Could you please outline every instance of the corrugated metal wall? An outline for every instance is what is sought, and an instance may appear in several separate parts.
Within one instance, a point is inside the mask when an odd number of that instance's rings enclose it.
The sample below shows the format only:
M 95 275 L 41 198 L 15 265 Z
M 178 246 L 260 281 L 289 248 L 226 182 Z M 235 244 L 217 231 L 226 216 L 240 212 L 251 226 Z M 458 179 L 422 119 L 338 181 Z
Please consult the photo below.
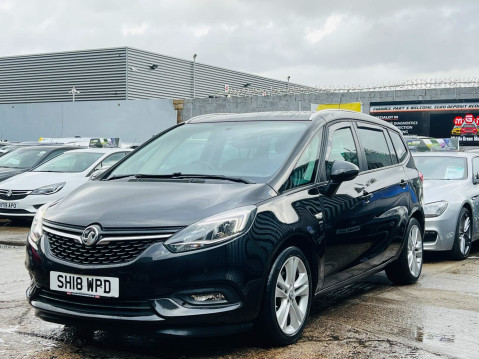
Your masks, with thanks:
M 238 89 L 247 84 L 253 88 L 278 88 L 287 86 L 287 81 L 279 81 L 241 72 L 221 68 L 140 50 L 124 47 L 117 48 L 51 53 L 0 58 L 0 103 L 6 104 L 15 103 L 54 102 L 72 101 L 72 96 L 69 92 L 73 86 L 81 93 L 76 96 L 76 101 L 87 101 L 160 98 L 175 99 L 194 98 L 203 98 L 224 91 L 225 84 Z M 151 65 L 158 65 L 152 70 Z
M 111 49 L 91 50 L 55 53 L 0 58 L 0 103 L 24 103 L 72 101 L 72 97 L 69 93 L 73 86 L 81 93 L 76 96 L 76 101 L 107 100 L 119 100 L 126 99 L 126 48 L 113 48 Z
M 195 65 L 195 92 L 196 98 L 204 98 L 224 90 L 224 86 L 228 85 L 235 88 L 241 88 L 246 84 L 254 88 L 287 87 L 287 81 L 279 81 L 250 74 L 207 65 L 192 61 L 175 58 L 132 48 L 128 48 L 128 99 L 163 98 L 193 98 L 194 93 L 193 80 L 193 69 Z M 157 65 L 157 69 L 152 69 L 151 65 Z

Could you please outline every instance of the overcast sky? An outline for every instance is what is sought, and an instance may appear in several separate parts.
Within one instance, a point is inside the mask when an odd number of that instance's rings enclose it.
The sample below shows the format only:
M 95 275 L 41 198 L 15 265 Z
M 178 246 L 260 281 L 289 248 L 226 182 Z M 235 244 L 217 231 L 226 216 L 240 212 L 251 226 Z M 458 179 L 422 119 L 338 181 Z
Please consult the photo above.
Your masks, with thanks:
M 122 46 L 129 46 L 162 54 L 191 60 L 195 52 L 198 62 L 283 80 L 290 74 L 291 82 L 314 86 L 348 86 L 380 84 L 426 78 L 477 77 L 479 70 L 479 0 L 416 0 L 412 1 L 370 0 L 185 0 L 0 0 L 0 57 L 13 55 Z

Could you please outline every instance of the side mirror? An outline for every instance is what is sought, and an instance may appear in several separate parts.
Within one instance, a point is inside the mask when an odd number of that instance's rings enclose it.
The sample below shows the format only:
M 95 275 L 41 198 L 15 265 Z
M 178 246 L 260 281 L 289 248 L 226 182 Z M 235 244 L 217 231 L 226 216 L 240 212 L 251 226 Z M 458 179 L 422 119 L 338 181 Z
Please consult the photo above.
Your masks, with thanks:
M 103 169 L 94 170 L 91 174 L 89 178 L 90 181 L 93 181 L 98 179 L 108 168 L 101 168 Z
M 330 177 L 330 181 L 337 183 L 341 183 L 345 181 L 349 181 L 354 179 L 358 176 L 359 172 L 359 168 L 353 163 L 340 160 L 333 161 Z
M 342 182 L 349 181 L 354 179 L 358 176 L 359 172 L 359 168 L 355 164 L 341 160 L 337 160 L 333 162 L 329 181 L 325 189 L 325 193 L 327 196 L 331 196 L 335 194 L 339 188 Z

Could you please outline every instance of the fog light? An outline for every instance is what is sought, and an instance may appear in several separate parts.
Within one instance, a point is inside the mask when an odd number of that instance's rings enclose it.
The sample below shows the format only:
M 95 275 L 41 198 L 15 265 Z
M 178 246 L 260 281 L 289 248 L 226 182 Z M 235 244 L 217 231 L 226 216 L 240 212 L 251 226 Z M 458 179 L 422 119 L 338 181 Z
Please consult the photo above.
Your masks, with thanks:
M 221 293 L 207 293 L 205 294 L 192 294 L 191 297 L 194 300 L 198 302 L 203 302 L 220 301 L 224 301 L 226 300 L 223 294 Z

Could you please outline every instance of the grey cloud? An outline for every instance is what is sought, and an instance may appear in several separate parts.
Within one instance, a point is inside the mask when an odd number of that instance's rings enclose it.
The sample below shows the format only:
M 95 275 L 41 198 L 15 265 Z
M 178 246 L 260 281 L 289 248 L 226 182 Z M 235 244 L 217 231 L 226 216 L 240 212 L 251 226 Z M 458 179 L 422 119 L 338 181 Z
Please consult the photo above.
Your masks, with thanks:
M 13 1 L 11 11 L 5 11 L 6 6 L 0 6 L 0 56 L 43 52 L 118 46 L 130 46 L 190 60 L 193 53 L 197 53 L 199 62 L 281 79 L 291 75 L 295 82 L 309 85 L 371 83 L 399 81 L 414 77 L 467 75 L 477 75 L 475 44 L 479 32 L 476 16 L 479 6 L 476 0 L 454 2 L 433 0 L 391 2 L 378 0 L 348 1 L 297 1 L 213 0 L 199 1 L 145 0 L 137 1 L 113 0 L 70 2 L 51 0 L 44 2 L 27 0 Z M 343 16 L 336 29 L 313 44 L 306 37 L 306 29 L 321 30 L 331 15 Z M 123 32 L 127 28 L 140 28 L 145 24 L 143 33 Z M 207 34 L 197 31 L 208 28 Z

